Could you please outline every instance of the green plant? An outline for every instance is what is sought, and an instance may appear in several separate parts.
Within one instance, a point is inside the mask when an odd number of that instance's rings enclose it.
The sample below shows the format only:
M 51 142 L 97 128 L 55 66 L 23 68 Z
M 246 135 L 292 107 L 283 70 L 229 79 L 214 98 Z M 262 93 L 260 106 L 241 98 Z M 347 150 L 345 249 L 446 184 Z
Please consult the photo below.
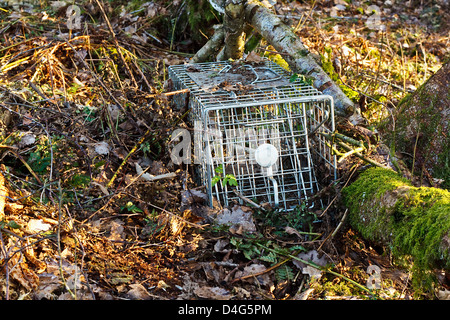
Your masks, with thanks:
M 274 229 L 274 234 L 278 236 L 287 236 L 286 230 L 285 232 L 286 227 L 290 227 L 296 230 L 300 233 L 307 235 L 317 235 L 313 232 L 312 234 L 313 224 L 319 221 L 315 213 L 308 210 L 306 203 L 302 203 L 293 210 L 288 212 L 284 212 L 277 210 L 264 211 L 260 211 L 256 212 L 256 218 L 262 222 L 265 226 L 270 227 Z
M 236 178 L 233 174 L 226 174 L 223 178 L 223 167 L 224 166 L 220 165 L 214 169 L 217 174 L 211 179 L 211 185 L 213 186 L 217 184 L 218 182 L 222 181 L 222 186 L 226 187 L 227 183 L 229 186 L 237 186 L 238 184 Z
M 141 213 L 144 211 L 135 205 L 130 201 L 126 203 L 126 205 L 121 207 L 120 210 L 123 211 L 127 211 L 129 213 Z
M 57 145 L 58 141 L 62 139 L 62 136 L 53 136 L 51 139 L 51 146 L 49 140 L 46 136 L 42 136 L 35 150 L 29 154 L 27 161 L 33 171 L 39 174 L 44 174 L 51 163 L 52 159 L 52 155 L 57 149 Z
M 41 174 L 45 173 L 47 169 L 51 162 L 51 158 L 49 154 L 40 150 L 38 150 L 34 152 L 31 152 L 27 161 L 30 166 L 35 173 Z
M 308 77 L 304 75 L 300 75 L 296 73 L 293 73 L 289 80 L 292 83 L 298 80 L 299 80 L 301 84 L 309 85 L 312 86 L 314 81 L 312 77 Z
M 68 182 L 69 185 L 75 188 L 79 187 L 83 187 L 88 186 L 91 180 L 89 176 L 81 174 L 74 174 Z
M 285 258 L 286 255 L 295 255 L 302 251 L 306 251 L 304 247 L 297 245 L 289 247 L 283 247 L 259 234 L 248 234 L 243 237 L 233 237 L 229 240 L 231 244 L 249 260 L 257 259 L 261 261 L 269 263 L 271 267 L 276 266 L 275 272 L 275 276 L 278 281 L 291 280 L 294 278 L 294 270 L 290 265 L 286 264 L 287 260 Z

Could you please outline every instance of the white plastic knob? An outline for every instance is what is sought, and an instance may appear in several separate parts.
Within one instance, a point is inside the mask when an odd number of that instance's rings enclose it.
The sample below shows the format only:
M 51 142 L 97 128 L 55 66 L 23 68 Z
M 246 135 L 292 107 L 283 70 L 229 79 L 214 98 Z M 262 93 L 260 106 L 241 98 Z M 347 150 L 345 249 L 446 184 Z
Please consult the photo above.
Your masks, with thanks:
M 256 161 L 261 167 L 268 168 L 274 165 L 277 161 L 279 156 L 278 151 L 272 144 L 266 144 L 268 143 L 260 145 L 256 150 L 255 153 L 255 159 Z

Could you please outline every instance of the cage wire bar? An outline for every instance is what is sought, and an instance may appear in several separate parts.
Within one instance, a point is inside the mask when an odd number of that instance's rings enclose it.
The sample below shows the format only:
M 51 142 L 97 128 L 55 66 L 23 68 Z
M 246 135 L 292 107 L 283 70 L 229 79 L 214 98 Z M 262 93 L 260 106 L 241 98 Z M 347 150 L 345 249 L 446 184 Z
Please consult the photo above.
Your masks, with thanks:
M 215 62 L 169 66 L 168 71 L 175 90 L 189 89 L 190 120 L 194 123 L 194 163 L 199 164 L 201 183 L 206 186 L 210 206 L 215 198 L 222 206 L 228 206 L 235 202 L 242 203 L 242 196 L 257 203 L 269 203 L 287 211 L 292 210 L 302 202 L 308 201 L 319 188 L 315 172 L 318 167 L 336 179 L 336 156 L 332 154 L 330 144 L 321 133 L 330 133 L 335 130 L 333 97 L 322 93 L 298 78 L 292 81 L 290 73 L 271 61 L 265 60 L 264 65 L 253 66 L 245 63 Z M 175 97 L 175 105 L 184 106 L 186 96 L 179 95 Z M 223 183 L 223 177 L 235 177 L 236 186 Z M 270 158 L 274 158 L 272 163 L 264 164 Z

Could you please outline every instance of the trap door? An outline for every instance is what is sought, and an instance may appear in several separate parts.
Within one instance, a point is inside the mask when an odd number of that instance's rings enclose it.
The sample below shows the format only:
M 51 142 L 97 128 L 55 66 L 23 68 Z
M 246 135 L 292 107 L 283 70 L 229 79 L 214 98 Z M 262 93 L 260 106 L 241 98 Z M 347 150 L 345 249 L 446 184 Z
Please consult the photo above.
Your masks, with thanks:
M 255 163 L 255 151 L 262 143 L 271 144 L 278 150 L 279 156 L 276 163 L 272 167 L 273 177 L 278 183 L 278 198 L 280 206 L 287 210 L 292 209 L 308 196 L 314 188 L 313 167 L 308 144 L 304 103 L 295 103 L 287 100 L 281 103 L 271 101 L 264 105 L 253 103 L 245 105 L 205 109 L 203 114 L 205 131 L 204 159 L 205 181 L 211 201 L 214 195 L 221 204 L 228 206 L 231 200 L 243 201 L 231 190 L 236 189 L 243 196 L 255 202 L 266 202 L 275 203 L 275 193 L 274 186 L 267 174 L 268 170 Z
M 260 144 L 269 142 L 280 149 L 278 122 L 271 119 L 276 111 L 277 103 L 263 106 L 232 106 L 225 108 L 219 108 L 205 109 L 203 122 L 205 129 L 203 168 L 206 172 L 206 187 L 211 186 L 209 193 L 217 198 L 223 205 L 228 206 L 231 200 L 240 200 L 238 195 L 232 190 L 235 189 L 242 195 L 257 202 L 260 197 L 265 197 L 265 203 L 271 196 L 270 187 L 261 167 L 255 161 L 255 151 Z

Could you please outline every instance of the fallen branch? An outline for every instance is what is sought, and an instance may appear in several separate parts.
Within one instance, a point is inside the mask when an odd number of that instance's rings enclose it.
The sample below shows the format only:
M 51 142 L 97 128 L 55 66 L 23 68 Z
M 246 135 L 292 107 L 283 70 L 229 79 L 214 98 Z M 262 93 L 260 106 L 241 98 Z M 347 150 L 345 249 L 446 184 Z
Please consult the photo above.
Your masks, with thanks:
M 164 179 L 174 178 L 177 176 L 176 173 L 172 172 L 155 176 L 145 172 L 140 166 L 138 163 L 135 163 L 136 171 L 138 173 L 138 177 L 135 179 L 141 178 L 147 181 L 154 181 Z
M 394 257 L 399 258 L 406 257 L 411 258 L 413 265 L 413 284 L 418 285 L 422 290 L 428 284 L 433 270 L 438 269 L 450 270 L 450 192 L 444 189 L 428 187 L 413 187 L 411 182 L 392 170 L 386 170 L 378 168 L 370 168 L 360 174 L 356 181 L 342 190 L 343 202 L 349 209 L 349 221 L 351 226 L 361 234 L 363 238 L 390 249 Z
M 216 56 L 220 49 L 224 41 L 225 32 L 224 31 L 222 25 L 218 25 L 214 27 L 215 31 L 214 35 L 210 38 L 206 44 L 192 57 L 192 63 L 198 63 L 205 62 L 211 60 Z
M 191 91 L 188 89 L 180 89 L 182 90 L 173 91 L 164 93 L 154 94 L 146 95 L 145 98 L 154 98 L 160 95 L 165 96 L 170 96 L 174 95 L 187 93 Z
M 244 196 L 239 192 L 237 190 L 233 190 L 233 194 L 234 192 L 239 198 L 253 206 L 264 211 L 267 211 L 264 208 L 253 201 Z
M 328 240 L 328 239 L 333 238 L 337 233 L 343 224 L 348 214 L 348 209 L 345 210 L 344 214 L 339 223 L 332 233 L 331 233 L 324 239 L 320 245 L 317 250 L 318 252 Z
M 334 100 L 337 114 L 341 116 L 348 116 L 360 111 L 353 103 L 333 81 L 328 75 L 319 65 L 310 53 L 308 49 L 290 27 L 286 25 L 274 14 L 259 1 L 255 0 L 248 0 L 245 7 L 246 21 L 252 25 L 278 52 L 282 53 L 293 71 L 306 76 L 314 78 L 314 86 L 325 94 L 331 95 Z

